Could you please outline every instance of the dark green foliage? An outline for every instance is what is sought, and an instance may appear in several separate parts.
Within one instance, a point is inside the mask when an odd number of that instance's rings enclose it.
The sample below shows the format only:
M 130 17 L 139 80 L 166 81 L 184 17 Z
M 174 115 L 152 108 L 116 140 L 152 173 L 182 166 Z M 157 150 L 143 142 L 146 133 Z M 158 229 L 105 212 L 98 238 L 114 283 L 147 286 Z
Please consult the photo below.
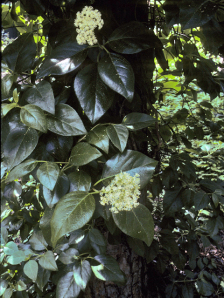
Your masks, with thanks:
M 151 267 L 159 276 L 166 276 L 166 286 L 161 285 L 161 293 L 167 297 L 217 297 L 223 293 L 224 279 L 212 272 L 216 265 L 215 260 L 200 256 L 200 246 L 218 245 L 221 239 L 219 231 L 224 229 L 223 213 L 224 209 L 224 146 L 223 96 L 224 86 L 223 64 L 212 56 L 208 58 L 207 53 L 224 55 L 223 1 L 197 0 L 167 0 L 162 4 L 156 0 L 149 16 L 149 23 L 140 17 L 139 1 L 132 0 L 129 8 L 109 0 L 82 1 L 68 0 L 20 0 L 2 4 L 2 28 L 16 25 L 21 35 L 3 50 L 2 109 L 2 149 L 1 186 L 2 192 L 1 269 L 0 294 L 4 297 L 45 297 L 68 298 L 81 296 L 92 277 L 119 287 L 125 285 L 126 277 L 115 258 L 108 254 L 108 244 L 125 246 L 139 256 L 148 272 Z M 101 204 L 99 191 L 121 172 L 127 172 L 132 176 L 139 175 L 141 195 L 138 206 L 129 211 L 111 212 L 110 206 Z M 77 44 L 74 22 L 77 12 L 90 3 L 102 13 L 104 24 L 102 30 L 94 29 L 98 43 L 92 46 Z

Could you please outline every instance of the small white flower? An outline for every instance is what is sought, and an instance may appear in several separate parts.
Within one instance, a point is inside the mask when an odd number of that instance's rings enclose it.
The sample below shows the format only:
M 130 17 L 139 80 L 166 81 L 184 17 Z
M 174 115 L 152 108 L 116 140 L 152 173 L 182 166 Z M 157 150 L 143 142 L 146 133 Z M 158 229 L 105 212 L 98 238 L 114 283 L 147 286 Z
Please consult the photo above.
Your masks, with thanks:
M 125 172 L 120 172 L 122 173 L 117 174 L 110 184 L 106 187 L 103 187 L 100 192 L 100 204 L 104 205 L 108 204 L 112 206 L 110 209 L 112 212 L 117 213 L 124 210 L 129 211 L 138 206 L 139 204 L 137 201 L 140 195 L 140 179 L 137 173 L 133 178 L 129 173 Z

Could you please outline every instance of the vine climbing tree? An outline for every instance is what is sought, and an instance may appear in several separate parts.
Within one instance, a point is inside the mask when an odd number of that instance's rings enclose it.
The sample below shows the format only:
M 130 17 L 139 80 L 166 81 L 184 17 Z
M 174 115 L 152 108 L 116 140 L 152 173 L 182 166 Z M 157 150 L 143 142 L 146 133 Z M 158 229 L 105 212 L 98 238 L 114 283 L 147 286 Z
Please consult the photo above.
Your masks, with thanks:
M 224 129 L 223 111 L 224 75 L 221 59 L 224 55 L 224 1 L 206 0 L 172 0 L 150 2 L 145 0 L 46 0 L 2 1 L 2 29 L 15 26 L 20 35 L 2 51 L 2 154 L 1 177 L 2 206 L 1 253 L 1 294 L 4 298 L 17 297 L 54 297 L 58 298 L 93 297 L 191 297 L 217 297 L 224 292 L 224 279 L 213 271 L 217 266 L 214 259 L 200 255 L 202 249 L 212 244 L 218 246 L 221 240 L 220 232 L 224 227 L 223 213 L 224 209 Z

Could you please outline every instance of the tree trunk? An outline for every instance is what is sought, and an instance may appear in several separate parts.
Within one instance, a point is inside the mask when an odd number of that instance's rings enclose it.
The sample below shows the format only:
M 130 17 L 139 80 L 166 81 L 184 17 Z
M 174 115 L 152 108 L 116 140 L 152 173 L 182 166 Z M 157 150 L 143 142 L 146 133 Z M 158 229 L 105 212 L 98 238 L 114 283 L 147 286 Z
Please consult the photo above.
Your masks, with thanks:
M 126 286 L 119 286 L 111 282 L 105 282 L 93 277 L 84 293 L 82 293 L 82 298 L 126 298 L 130 297 L 143 298 L 160 297 L 159 294 L 153 295 L 149 285 L 153 285 L 152 277 L 153 279 L 152 266 L 147 265 L 145 259 L 135 254 L 129 247 L 124 237 L 122 237 L 122 243 L 118 245 L 108 245 L 106 252 L 117 260 L 121 269 L 125 273 L 127 280 Z M 131 21 L 148 22 L 148 9 L 147 0 L 98 0 L 94 6 L 102 12 L 105 23 L 105 32 L 111 32 L 117 27 L 123 24 Z M 141 112 L 146 113 L 148 112 L 153 102 L 153 98 L 152 79 L 154 67 L 154 49 L 150 49 L 133 55 L 125 55 L 125 57 L 131 64 L 136 75 L 135 78 L 135 90 L 138 94 L 141 100 Z M 147 148 L 148 144 L 147 141 L 141 142 L 141 141 L 135 144 L 131 144 L 131 149 L 136 150 L 148 155 Z M 147 189 L 143 189 L 140 201 L 144 204 L 146 200 Z M 122 117 L 131 112 L 124 107 L 122 109 Z M 118 111 L 115 111 L 115 116 L 119 115 Z M 147 135 L 148 131 L 146 129 L 145 134 Z

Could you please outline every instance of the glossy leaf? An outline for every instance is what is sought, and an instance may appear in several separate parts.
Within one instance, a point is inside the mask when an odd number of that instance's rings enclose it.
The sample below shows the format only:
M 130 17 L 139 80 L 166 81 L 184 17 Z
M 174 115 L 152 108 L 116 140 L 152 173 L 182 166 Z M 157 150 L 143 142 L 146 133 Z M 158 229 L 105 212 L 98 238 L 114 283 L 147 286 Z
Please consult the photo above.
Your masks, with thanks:
M 81 142 L 82 143 L 78 143 L 72 150 L 70 158 L 70 163 L 74 165 L 75 166 L 81 166 L 87 164 L 92 161 L 98 158 L 102 155 L 99 150 L 92 146 L 87 143 Z
M 69 180 L 65 173 L 61 173 L 58 178 L 55 186 L 53 190 L 52 191 L 48 188 L 44 186 L 43 187 L 43 195 L 46 202 L 49 208 L 52 208 L 60 199 L 62 197 L 66 194 L 69 189 Z
M 125 276 L 124 274 L 120 269 L 118 265 L 118 264 L 114 258 L 108 255 L 98 255 L 93 258 L 96 260 L 101 264 L 96 266 L 91 266 L 92 270 L 96 277 L 104 281 L 109 281 L 121 284 L 124 284 L 125 282 Z
M 93 248 L 96 252 L 98 254 L 105 254 L 106 252 L 106 241 L 105 239 L 98 229 L 97 229 L 94 228 L 89 231 L 89 235 L 90 243 Z
M 54 188 L 56 184 L 57 180 L 59 176 L 59 168 L 57 164 L 53 162 L 46 162 L 42 164 L 37 171 L 37 176 L 41 183 L 46 187 L 52 191 Z
M 68 159 L 70 151 L 72 147 L 73 143 L 73 137 L 71 136 L 69 137 L 52 134 L 48 135 L 47 134 L 46 147 L 47 152 L 60 161 L 64 161 L 64 160 Z
M 3 295 L 8 286 L 8 281 L 7 280 L 3 280 L 1 277 L 0 282 L 0 295 Z
M 27 276 L 34 282 L 35 282 L 37 277 L 38 271 L 38 265 L 36 261 L 34 260 L 30 260 L 24 265 L 23 270 L 26 276 Z
M 38 164 L 36 160 L 32 159 L 29 159 L 14 168 L 8 175 L 6 179 L 6 183 L 13 181 L 24 176 L 34 170 L 37 165 Z
M 73 172 L 68 175 L 68 176 L 70 183 L 70 187 L 69 192 L 78 191 L 89 191 L 91 186 L 91 178 L 86 172 L 79 170 L 80 171 Z
M 62 198 L 60 200 L 56 206 L 52 218 L 51 222 L 52 240 L 52 244 L 54 248 L 56 244 L 61 237 L 67 233 L 71 232 L 82 227 L 89 221 L 92 216 L 95 209 L 95 202 L 94 197 L 87 192 L 81 191 L 77 191 L 75 192 L 71 192 L 66 195 Z
M 93 124 L 101 117 L 103 116 L 113 103 L 114 93 L 101 79 L 97 70 L 97 64 L 91 64 L 82 69 L 77 75 L 74 82 L 74 89 L 79 101 L 82 108 L 89 119 Z
M 2 78 L 1 83 L 1 98 L 2 100 L 8 98 L 12 96 L 12 92 L 11 88 L 13 84 L 14 80 L 14 76 L 10 73 L 11 74 L 7 74 Z M 6 108 L 3 114 L 5 117 L 7 109 L 6 111 Z M 8 104 L 7 104 L 9 106 L 13 104 Z M 16 103 L 12 103 L 14 104 Z M 3 107 L 2 108 L 3 110 Z
M 129 133 L 128 129 L 124 125 L 120 124 L 114 124 L 116 125 L 112 125 L 108 126 L 106 131 L 109 138 L 113 144 L 114 146 L 118 148 L 120 152 L 123 152 L 126 147 L 128 139 Z
M 7 243 L 4 247 L 4 253 L 7 255 L 12 255 L 19 250 L 18 249 L 18 248 L 15 242 L 11 241 Z
M 13 103 L 9 104 L 2 104 L 1 109 L 1 113 L 2 117 L 6 116 L 9 111 L 14 108 L 17 107 L 17 103 Z
M 69 40 L 71 41 L 68 41 L 62 42 L 53 49 L 50 55 L 50 56 L 45 59 L 43 64 L 41 67 L 37 76 L 37 79 L 50 75 L 61 75 L 66 74 L 73 71 L 79 67 L 80 65 L 85 59 L 87 55 L 86 45 L 80 45 L 75 41 Z
M 14 128 L 9 134 L 4 143 L 3 147 L 3 151 L 5 159 L 5 161 L 8 167 L 8 170 L 12 170 L 11 169 L 19 164 L 31 154 L 35 148 L 38 142 L 38 135 L 36 131 L 32 128 L 26 126 L 22 124 L 20 124 Z
M 40 266 L 38 266 L 38 273 L 36 281 L 36 283 L 38 287 L 42 292 L 44 287 L 46 285 L 49 280 L 51 273 L 51 271 L 45 269 Z
M 108 40 L 108 44 L 111 49 L 119 53 L 126 54 L 134 54 L 149 48 L 162 47 L 162 44 L 157 36 L 153 32 L 153 31 L 148 29 L 146 26 L 139 22 L 134 21 L 125 24 L 114 30 Z
M 47 248 L 48 244 L 44 238 L 43 234 L 41 230 L 36 230 L 38 231 L 34 231 L 34 232 L 30 239 L 29 240 L 30 243 L 32 248 L 35 250 L 40 251 L 45 250 Z
M 106 128 L 103 126 L 97 126 L 91 130 L 87 135 L 85 140 L 90 144 L 91 144 L 97 147 L 102 150 L 108 154 L 109 148 L 109 140 L 108 136 L 106 132 Z
M 126 126 L 128 129 L 133 131 L 145 128 L 155 123 L 157 120 L 151 116 L 148 115 L 143 113 L 131 113 L 124 117 L 123 121 L 122 119 L 122 124 Z
M 58 104 L 55 109 L 55 115 L 48 115 L 47 120 L 47 125 L 49 130 L 57 134 L 64 136 L 74 136 L 86 134 L 86 130 L 84 126 L 82 121 L 77 113 L 71 106 L 64 104 Z
M 33 85 L 32 88 L 28 88 L 23 94 L 22 96 L 22 100 L 24 100 L 33 105 L 37 106 L 43 110 L 53 114 L 55 113 L 55 100 L 52 88 L 50 83 L 46 81 L 43 80 L 36 85 Z
M 49 245 L 52 246 L 51 239 L 51 232 L 50 223 L 53 213 L 54 209 L 52 208 L 46 207 L 44 211 L 44 213 L 40 220 L 39 225 L 40 228 L 42 232 L 44 238 Z
M 74 248 L 70 248 L 65 251 L 64 251 L 60 254 L 59 259 L 62 263 L 67 265 L 68 264 L 74 263 L 75 260 L 79 254 L 78 250 Z
M 140 175 L 140 187 L 141 189 L 145 187 L 150 180 L 154 172 L 155 168 L 157 164 L 157 161 L 152 159 L 141 153 L 136 151 L 131 150 L 127 150 L 122 153 L 123 154 L 118 154 L 114 156 L 106 162 L 103 169 L 102 178 L 105 178 L 120 173 L 121 171 L 126 172 L 133 176 L 137 173 Z
M 27 104 L 29 105 L 26 105 L 21 108 L 20 115 L 21 121 L 26 125 L 33 128 L 41 131 L 45 133 L 47 132 L 47 124 L 46 117 L 44 113 L 41 108 L 32 104 Z
M 113 218 L 118 228 L 123 232 L 131 237 L 139 239 L 143 241 L 144 241 L 149 247 L 153 239 L 154 233 L 154 224 L 152 216 L 150 212 L 144 205 L 140 204 L 135 208 L 134 208 L 130 211 L 122 211 L 118 213 L 112 213 Z
M 2 58 L 8 65 L 8 66 L 12 71 L 20 73 L 31 69 L 34 59 L 36 55 L 36 46 L 33 38 L 33 34 L 31 33 L 25 33 L 21 35 L 4 49 L 3 53 Z
M 7 258 L 7 262 L 12 265 L 17 265 L 24 261 L 25 261 L 26 257 L 25 253 L 23 251 L 19 250 L 17 251 L 16 251 L 11 255 L 8 257 Z
M 40 266 L 44 268 L 45 269 L 52 271 L 57 271 L 58 269 L 57 265 L 55 261 L 54 253 L 52 251 L 48 251 L 42 255 L 40 259 L 39 257 L 39 262 Z
M 107 55 L 102 58 L 101 59 L 98 65 L 98 70 L 100 77 L 104 83 L 108 86 L 113 90 L 126 98 L 127 100 L 132 101 L 134 94 L 134 83 L 135 79 L 133 70 L 129 62 L 123 57 L 117 54 L 111 53 L 109 54 L 111 55 Z
M 75 281 L 74 277 L 73 272 L 69 272 L 60 278 L 57 284 L 56 294 L 56 298 L 67 298 L 71 297 L 75 298 L 78 297 L 79 293 L 80 293 L 81 289 L 77 284 Z
M 74 277 L 76 284 L 82 289 L 80 290 L 85 290 L 86 287 L 88 282 L 90 279 L 92 271 L 91 268 L 90 264 L 87 260 L 82 260 L 84 261 L 80 262 L 81 263 L 76 262 L 73 267 L 74 273 Z

